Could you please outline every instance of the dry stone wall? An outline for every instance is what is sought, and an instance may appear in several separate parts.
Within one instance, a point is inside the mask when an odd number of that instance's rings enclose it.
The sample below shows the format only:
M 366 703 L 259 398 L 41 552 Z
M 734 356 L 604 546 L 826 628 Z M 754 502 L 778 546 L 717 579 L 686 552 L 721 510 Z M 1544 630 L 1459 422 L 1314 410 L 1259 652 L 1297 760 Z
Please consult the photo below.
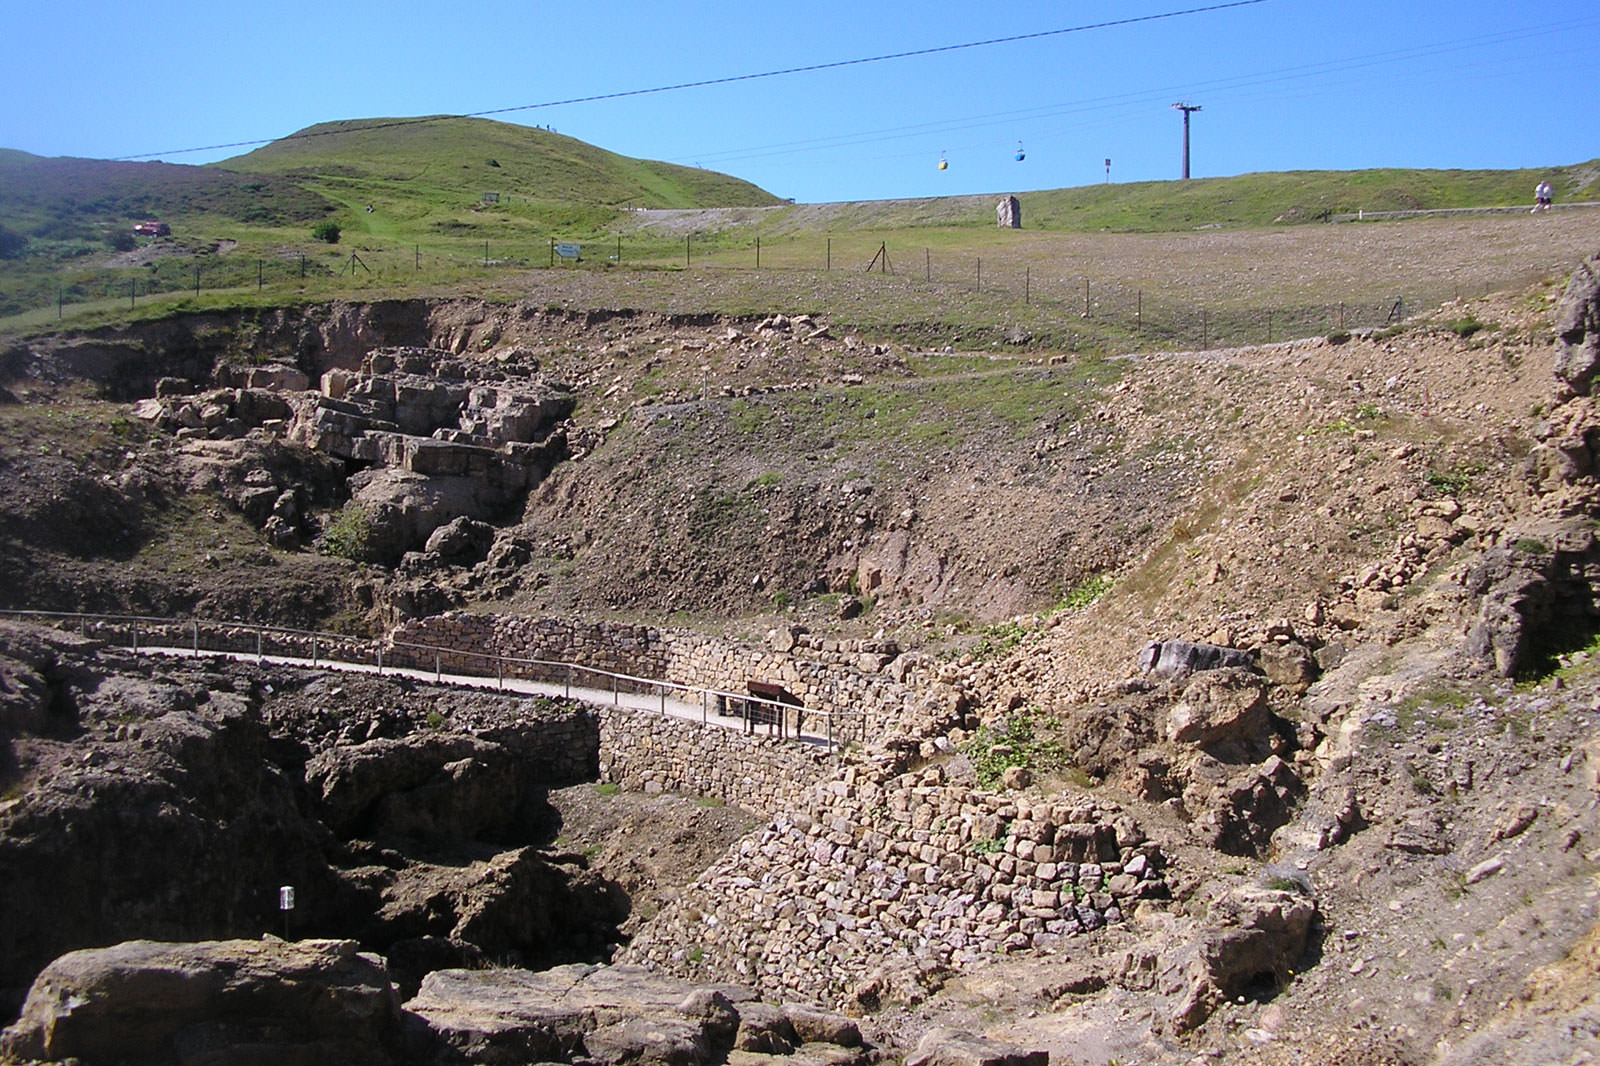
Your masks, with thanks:
M 622 958 L 686 976 L 738 979 L 776 996 L 830 996 L 841 1006 L 874 1006 L 881 997 L 915 998 L 917 975 L 999 953 L 1057 950 L 1065 940 L 1123 920 L 1135 901 L 1167 897 L 1163 857 L 1130 817 L 1106 802 L 1047 800 L 983 791 L 948 782 L 938 765 L 907 773 L 855 764 L 809 793 L 806 802 L 737 846 L 637 936 Z
M 814 746 L 726 729 L 706 728 L 691 721 L 624 708 L 599 707 L 600 730 L 600 776 L 629 790 L 650 793 L 669 792 L 715 798 L 772 817 L 803 808 L 806 796 L 819 782 L 840 772 L 840 757 Z
M 896 734 L 924 736 L 940 733 L 956 722 L 963 705 L 961 694 L 930 658 L 902 653 L 893 642 L 825 639 L 792 629 L 775 629 L 763 646 L 730 641 L 691 631 L 607 622 L 585 622 L 452 612 L 407 622 L 392 632 L 385 662 L 457 672 L 556 681 L 567 677 L 563 668 L 514 662 L 518 659 L 576 663 L 599 670 L 662 681 L 686 688 L 745 694 L 752 681 L 781 686 L 808 709 L 831 717 L 834 739 L 843 742 L 877 740 Z M 446 649 L 441 653 L 405 645 L 430 645 Z M 574 683 L 602 684 L 579 674 Z M 622 682 L 623 691 L 651 688 Z

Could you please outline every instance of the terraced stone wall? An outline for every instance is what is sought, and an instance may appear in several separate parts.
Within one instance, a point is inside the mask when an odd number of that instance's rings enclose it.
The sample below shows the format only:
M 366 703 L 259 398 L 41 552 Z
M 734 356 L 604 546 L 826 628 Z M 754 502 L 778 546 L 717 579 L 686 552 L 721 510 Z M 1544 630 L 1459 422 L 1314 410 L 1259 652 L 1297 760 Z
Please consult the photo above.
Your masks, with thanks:
M 707 728 L 691 721 L 625 708 L 599 707 L 600 736 L 600 772 L 602 780 L 618 784 L 627 790 L 649 793 L 669 792 L 714 798 L 772 818 L 806 808 L 806 796 L 823 780 L 838 774 L 842 757 L 815 746 L 727 729 Z
M 926 656 L 902 654 L 892 642 L 835 640 L 777 630 L 765 646 L 717 639 L 696 632 L 607 622 L 579 623 L 560 620 L 449 613 L 406 623 L 394 630 L 385 662 L 492 676 L 499 670 L 506 676 L 561 683 L 567 676 L 565 669 L 514 661 L 539 660 L 572 662 L 609 672 L 664 681 L 689 688 L 744 694 L 752 681 L 782 686 L 807 708 L 830 716 L 834 740 L 864 742 L 900 732 L 918 736 L 941 732 L 959 715 L 960 695 Z M 614 680 L 578 671 L 573 683 L 608 688 Z M 441 646 L 444 653 L 407 648 L 407 644 Z M 624 691 L 650 688 L 622 681 Z
M 700 979 L 739 979 L 775 996 L 831 996 L 841 1007 L 872 1008 L 885 998 L 913 999 L 920 975 L 999 953 L 1056 951 L 1069 939 L 1123 920 L 1137 900 L 1167 897 L 1163 856 L 1128 816 L 1109 803 L 1048 801 L 988 792 L 947 782 L 938 765 L 907 773 L 854 765 L 808 794 L 807 801 L 737 846 L 636 937 L 621 959 Z

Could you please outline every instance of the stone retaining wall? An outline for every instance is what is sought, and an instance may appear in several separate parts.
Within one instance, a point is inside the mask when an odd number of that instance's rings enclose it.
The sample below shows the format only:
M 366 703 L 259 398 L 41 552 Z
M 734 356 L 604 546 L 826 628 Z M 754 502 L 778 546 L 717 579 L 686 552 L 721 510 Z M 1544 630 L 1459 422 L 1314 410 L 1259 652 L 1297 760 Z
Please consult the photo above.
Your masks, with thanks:
M 679 975 L 749 982 L 769 996 L 831 996 L 840 1007 L 871 1008 L 888 999 L 914 1000 L 919 975 L 997 953 L 1056 950 L 1064 940 L 1122 920 L 1134 900 L 1167 897 L 1162 854 L 1116 806 L 1096 801 L 1052 801 L 993 793 L 947 783 L 939 766 L 900 775 L 855 765 L 808 794 L 807 802 L 738 845 L 635 938 L 619 960 L 647 964 Z
M 649 793 L 670 792 L 716 798 L 771 818 L 803 808 L 808 793 L 821 781 L 840 772 L 841 758 L 814 746 L 719 728 L 707 728 L 691 721 L 626 708 L 604 707 L 598 709 L 600 732 L 600 777 L 628 790 Z
M 745 694 L 751 681 L 782 686 L 807 708 L 831 716 L 835 740 L 863 742 L 901 733 L 919 737 L 942 732 L 958 718 L 963 699 L 935 662 L 922 655 L 904 654 L 891 642 L 824 639 L 791 629 L 775 629 L 764 646 L 728 641 L 696 632 L 607 622 L 581 622 L 453 612 L 404 623 L 392 632 L 385 662 L 428 669 L 435 667 L 435 652 L 406 648 L 405 644 L 434 645 L 448 649 L 436 657 L 441 670 L 492 676 L 500 668 L 505 676 L 559 682 L 566 678 L 565 669 L 505 661 L 513 659 L 560 661 L 696 689 Z M 604 687 L 612 680 L 579 675 L 573 682 Z M 622 682 L 623 691 L 646 691 L 652 686 Z

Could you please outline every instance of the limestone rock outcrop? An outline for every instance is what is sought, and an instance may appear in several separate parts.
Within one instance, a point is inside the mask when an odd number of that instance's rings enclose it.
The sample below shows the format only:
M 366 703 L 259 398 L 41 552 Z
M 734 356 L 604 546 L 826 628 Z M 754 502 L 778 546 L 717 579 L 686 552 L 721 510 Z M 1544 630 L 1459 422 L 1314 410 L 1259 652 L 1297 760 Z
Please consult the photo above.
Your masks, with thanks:
M 728 985 L 698 986 L 630 966 L 565 966 L 539 972 L 516 970 L 444 970 L 431 973 L 405 1009 L 421 1018 L 437 1041 L 466 1063 L 555 1062 L 639 1063 L 654 1066 L 705 1066 L 731 1060 L 730 1053 L 795 1055 L 795 1061 L 840 1066 L 858 1066 L 870 1056 L 851 1020 L 810 1006 L 762 1004 L 750 990 Z
M 394 1061 L 401 1039 L 402 1017 L 383 959 L 359 951 L 353 941 L 310 940 L 297 942 L 235 940 L 197 943 L 126 942 L 111 947 L 70 952 L 49 965 L 34 982 L 19 1020 L 0 1037 L 0 1061 L 65 1061 L 97 1066 L 134 1062 L 224 1063 L 229 1062 L 341 1062 L 359 1066 L 380 1066 Z

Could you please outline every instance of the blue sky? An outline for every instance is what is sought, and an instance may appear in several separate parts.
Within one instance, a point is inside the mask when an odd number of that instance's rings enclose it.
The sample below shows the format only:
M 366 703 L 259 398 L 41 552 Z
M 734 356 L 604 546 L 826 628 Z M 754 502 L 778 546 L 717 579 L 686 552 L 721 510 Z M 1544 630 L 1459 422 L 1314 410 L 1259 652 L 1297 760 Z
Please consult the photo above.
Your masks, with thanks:
M 1600 82 L 1600 9 L 1590 0 L 1548 0 L 1544 3 L 1264 0 L 1240 6 L 980 47 L 714 86 L 510 112 L 495 117 L 558 130 L 616 152 L 724 170 L 801 202 L 1020 191 L 1104 182 L 1124 181 L 1176 179 L 1181 165 L 1181 100 L 1202 106 L 1192 119 L 1192 174 L 1197 177 L 1298 169 L 1538 167 L 1600 158 L 1594 94 Z M 44 155 L 160 157 L 176 162 L 208 163 L 249 149 L 180 153 L 172 150 L 281 136 L 326 120 L 479 112 L 1065 29 L 1207 6 L 1204 0 L 973 3 L 821 0 L 781 7 L 725 0 L 420 3 L 412 0 L 232 3 L 20 0 L 4 17 L 8 40 L 0 145 Z

